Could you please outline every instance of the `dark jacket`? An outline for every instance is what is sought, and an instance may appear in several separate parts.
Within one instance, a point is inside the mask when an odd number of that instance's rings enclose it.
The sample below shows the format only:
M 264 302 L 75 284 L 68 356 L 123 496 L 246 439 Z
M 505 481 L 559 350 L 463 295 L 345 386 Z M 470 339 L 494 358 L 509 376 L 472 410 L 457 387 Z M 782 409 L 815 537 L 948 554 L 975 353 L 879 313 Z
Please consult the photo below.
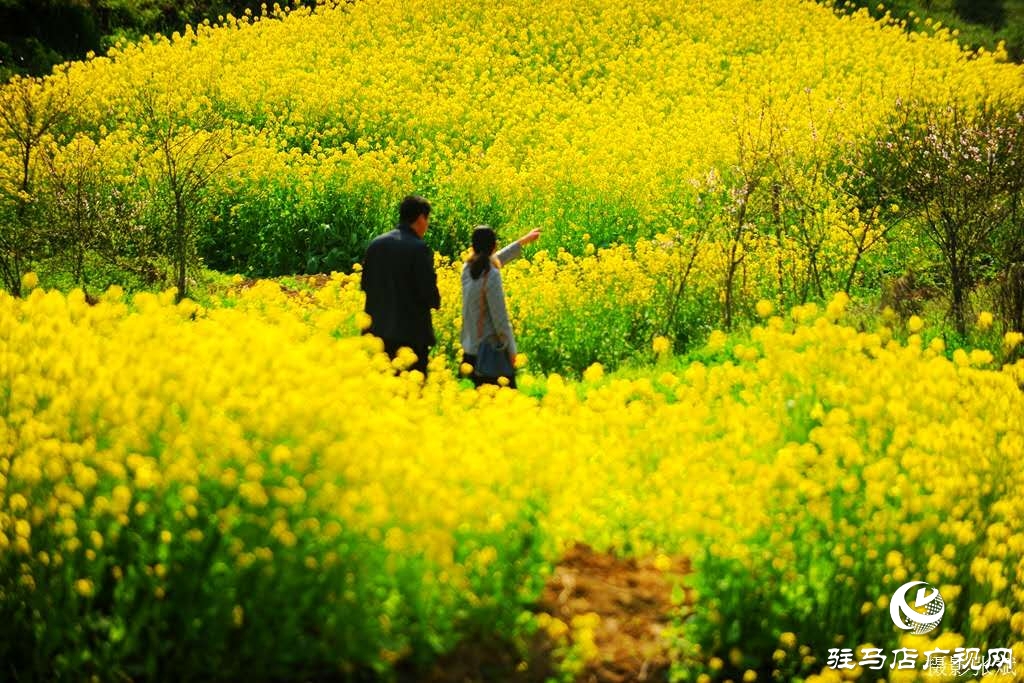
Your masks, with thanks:
M 436 344 L 430 309 L 440 309 L 440 294 L 438 289 L 432 250 L 407 224 L 400 223 L 397 228 L 374 239 L 367 248 L 362 269 L 361 286 L 366 295 L 365 311 L 372 319 L 368 332 L 381 338 L 417 348 Z

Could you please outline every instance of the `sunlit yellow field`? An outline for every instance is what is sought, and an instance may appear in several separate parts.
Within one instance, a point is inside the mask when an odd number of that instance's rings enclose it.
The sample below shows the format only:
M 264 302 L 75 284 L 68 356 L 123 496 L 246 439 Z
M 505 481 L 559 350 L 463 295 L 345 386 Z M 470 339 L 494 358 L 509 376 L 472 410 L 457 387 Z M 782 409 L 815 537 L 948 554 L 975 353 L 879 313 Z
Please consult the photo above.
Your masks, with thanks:
M 593 633 L 615 626 L 591 614 L 570 625 L 536 607 L 547 578 L 572 544 L 651 562 L 675 585 L 668 626 L 658 633 L 677 681 L 955 680 L 918 668 L 840 669 L 829 651 L 1007 649 L 1017 663 L 1012 674 L 967 670 L 985 680 L 1024 680 L 1024 366 L 1021 334 L 978 309 L 968 338 L 937 327 L 938 314 L 901 316 L 877 303 L 882 282 L 934 257 L 893 205 L 864 208 L 820 170 L 862 149 L 901 100 L 966 105 L 1024 102 L 1023 72 L 1002 53 L 969 53 L 942 27 L 908 35 L 896 24 L 797 0 L 502 2 L 368 0 L 287 11 L 274 8 L 119 47 L 25 86 L 26 102 L 71 108 L 36 141 L 29 182 L 18 136 L 0 136 L 0 226 L 25 228 L 40 264 L 86 233 L 44 232 L 63 218 L 52 178 L 75 171 L 115 210 L 84 249 L 165 265 L 176 237 L 192 283 L 200 264 L 229 273 L 193 299 L 120 288 L 53 288 L 4 232 L 0 263 L 17 267 L 23 297 L 0 293 L 0 680 L 417 680 L 462 643 L 505 643 L 530 671 L 531 637 L 547 634 L 559 679 L 570 682 L 599 657 Z M 392 225 L 396 200 L 412 191 L 429 196 L 442 307 L 433 315 L 438 340 L 427 379 L 388 360 L 380 340 L 366 336 L 358 261 L 367 239 Z M 494 224 L 503 242 L 539 226 L 543 238 L 501 272 L 521 356 L 520 391 L 472 386 L 459 374 L 460 270 L 470 228 Z M 184 158 L 211 140 L 220 156 L 180 224 L 193 232 L 167 235 L 168 146 Z M 889 599 L 910 580 L 937 587 L 946 607 L 940 629 L 916 636 L 897 629 Z M 16 129 L 37 130 L 32 107 Z M 684 559 L 694 572 L 671 575 Z
M 896 583 L 916 577 L 940 587 L 948 608 L 942 642 L 1009 648 L 1024 657 L 1022 482 L 1017 462 L 1024 448 L 1024 363 L 993 370 L 990 352 L 944 356 L 940 344 L 903 330 L 860 333 L 843 323 L 846 298 L 766 320 L 743 339 L 714 334 L 704 361 L 681 365 L 663 358 L 645 371 L 607 377 L 595 366 L 580 385 L 552 376 L 525 378 L 523 392 L 464 389 L 438 356 L 429 380 L 391 373 L 375 339 L 351 335 L 357 322 L 353 279 L 340 275 L 307 299 L 286 295 L 274 282 L 259 283 L 208 309 L 164 295 L 106 293 L 99 305 L 37 288 L 23 301 L 2 297 L 3 432 L 2 592 L 8 634 L 36 633 L 38 657 L 76 647 L 77 658 L 61 662 L 73 671 L 131 671 L 143 661 L 116 647 L 148 629 L 188 641 L 211 632 L 256 658 L 261 637 L 300 648 L 307 660 L 383 669 L 397 659 L 440 653 L 476 624 L 512 633 L 564 544 L 580 540 L 625 555 L 683 554 L 696 559 L 699 619 L 679 623 L 679 677 L 707 665 L 708 657 L 738 647 L 740 669 L 798 675 L 822 670 L 828 647 L 899 646 L 884 603 Z M 740 594 L 758 617 L 726 629 L 721 614 Z M 688 641 L 717 628 L 696 661 Z M 204 646 L 212 662 L 231 657 L 220 642 Z M 797 640 L 773 662 L 779 637 L 795 632 Z
M 822 207 L 825 219 L 821 260 L 833 290 L 842 287 L 854 232 L 878 230 L 868 216 L 854 216 L 833 190 L 813 184 L 815 165 L 873 132 L 900 100 L 973 103 L 997 98 L 1020 102 L 1024 87 L 1019 66 L 1005 63 L 1003 53 L 966 53 L 945 28 L 907 35 L 899 27 L 861 14 L 841 17 L 815 2 L 728 0 L 632 4 L 606 0 L 581 3 L 517 1 L 486 8 L 473 4 L 376 0 L 245 16 L 122 47 L 71 68 L 46 84 L 55 98 L 74 107 L 71 128 L 52 137 L 81 133 L 126 209 L 161 185 L 160 131 L 200 129 L 220 141 L 233 158 L 212 176 L 201 217 L 201 251 L 211 267 L 267 275 L 349 269 L 369 237 L 392 224 L 394 204 L 413 187 L 436 205 L 434 245 L 450 257 L 466 247 L 470 227 L 484 221 L 512 234 L 542 226 L 555 242 L 580 255 L 589 237 L 600 247 L 685 227 L 690 216 L 728 231 L 727 209 L 741 187 L 771 161 L 793 182 L 807 178 L 800 197 Z M 22 170 L 18 147 L 9 141 L 0 146 L 0 181 L 14 193 Z M 803 256 L 798 236 L 787 234 L 781 246 L 795 263 L 787 288 L 796 289 Z M 72 169 L 83 149 L 57 158 Z M 728 246 L 726 236 L 715 231 L 710 242 Z

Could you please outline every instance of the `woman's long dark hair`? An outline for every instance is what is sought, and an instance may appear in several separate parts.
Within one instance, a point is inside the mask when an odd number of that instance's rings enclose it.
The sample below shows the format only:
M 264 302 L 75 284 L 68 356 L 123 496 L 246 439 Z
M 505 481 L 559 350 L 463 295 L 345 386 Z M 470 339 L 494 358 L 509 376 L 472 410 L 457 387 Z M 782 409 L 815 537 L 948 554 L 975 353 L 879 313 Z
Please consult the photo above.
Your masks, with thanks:
M 472 279 L 476 280 L 491 268 L 491 256 L 496 246 L 497 240 L 495 231 L 489 226 L 482 225 L 475 228 L 472 234 L 472 240 L 473 254 L 469 262 L 469 272 Z

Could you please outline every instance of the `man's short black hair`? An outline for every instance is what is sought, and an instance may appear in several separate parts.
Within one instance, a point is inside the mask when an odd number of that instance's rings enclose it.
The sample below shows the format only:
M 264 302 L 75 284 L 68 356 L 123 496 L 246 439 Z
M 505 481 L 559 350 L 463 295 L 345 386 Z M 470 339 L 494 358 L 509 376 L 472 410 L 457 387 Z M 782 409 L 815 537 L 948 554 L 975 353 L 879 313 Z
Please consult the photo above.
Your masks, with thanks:
M 411 195 L 404 198 L 399 209 L 400 220 L 404 223 L 409 224 L 413 222 L 422 215 L 429 216 L 431 209 L 429 202 L 421 196 Z

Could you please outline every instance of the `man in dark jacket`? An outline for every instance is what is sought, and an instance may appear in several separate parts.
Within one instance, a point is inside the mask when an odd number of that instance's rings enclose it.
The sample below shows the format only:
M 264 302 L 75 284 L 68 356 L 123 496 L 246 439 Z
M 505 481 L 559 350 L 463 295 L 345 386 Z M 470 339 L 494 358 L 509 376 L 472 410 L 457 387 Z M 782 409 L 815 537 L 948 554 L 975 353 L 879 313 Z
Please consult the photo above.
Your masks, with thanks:
M 432 325 L 431 309 L 440 309 L 440 294 L 438 289 L 432 250 L 422 239 L 429 225 L 430 204 L 420 196 L 407 196 L 400 205 L 400 221 L 397 228 L 374 239 L 366 250 L 361 279 L 361 286 L 366 296 L 365 311 L 372 320 L 367 332 L 381 338 L 390 357 L 394 358 L 399 348 L 408 347 L 416 354 L 417 360 L 412 367 L 426 374 L 429 350 L 436 342 Z

